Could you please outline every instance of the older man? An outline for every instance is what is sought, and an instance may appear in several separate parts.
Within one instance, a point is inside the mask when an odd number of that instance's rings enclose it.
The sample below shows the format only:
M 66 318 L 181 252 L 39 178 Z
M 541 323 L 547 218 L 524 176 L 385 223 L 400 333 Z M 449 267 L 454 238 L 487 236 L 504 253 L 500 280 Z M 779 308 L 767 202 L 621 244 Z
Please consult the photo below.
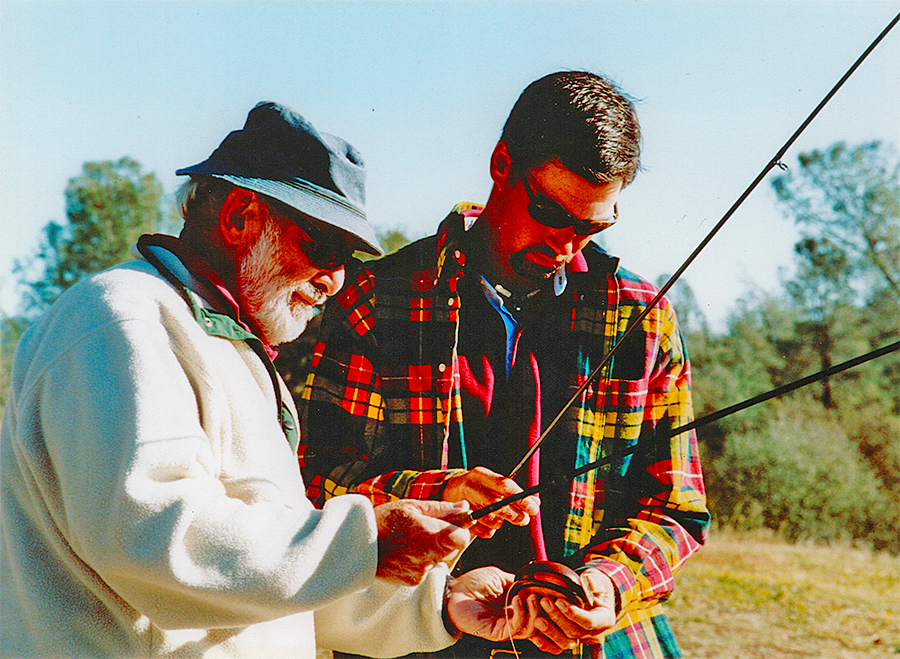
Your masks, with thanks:
M 2 431 L 2 586 L 0 598 L 0 655 L 20 657 L 313 657 L 317 651 L 333 649 L 382 656 L 440 648 L 453 642 L 456 629 L 499 637 L 514 631 L 521 609 L 507 622 L 498 603 L 512 576 L 492 568 L 449 580 L 445 561 L 468 542 L 469 532 L 453 523 L 466 518 L 466 505 L 412 501 L 375 507 L 361 495 L 338 498 L 316 511 L 307 499 L 295 455 L 299 435 L 293 403 L 272 364 L 272 346 L 297 337 L 318 304 L 342 288 L 345 262 L 353 249 L 380 252 L 363 210 L 363 164 L 355 150 L 341 139 L 319 132 L 293 110 L 267 102 L 252 109 L 243 128 L 231 133 L 205 162 L 178 171 L 192 177 L 180 195 L 185 222 L 181 237 L 143 236 L 136 246 L 141 260 L 107 270 L 74 286 L 23 336 L 17 351 Z
M 490 159 L 491 192 L 485 205 L 459 204 L 434 234 L 378 262 L 362 264 L 342 292 L 327 304 L 300 415 L 305 437 L 301 450 L 311 498 L 320 502 L 345 491 L 363 492 L 378 502 L 404 496 L 488 504 L 519 487 L 503 476 L 512 472 L 534 441 L 658 292 L 590 240 L 618 220 L 617 199 L 639 168 L 640 130 L 634 107 L 608 80 L 587 72 L 566 70 L 537 80 L 521 93 Z M 521 485 L 545 484 L 538 515 L 532 507 L 515 510 L 514 524 L 531 518 L 527 528 L 507 524 L 490 539 L 477 541 L 463 554 L 462 565 L 497 565 L 513 572 L 532 559 L 552 559 L 577 570 L 588 597 L 585 604 L 527 596 L 540 650 L 556 653 L 583 643 L 601 645 L 604 658 L 681 656 L 659 603 L 671 594 L 675 573 L 702 543 L 708 520 L 695 436 L 689 432 L 670 437 L 668 431 L 692 419 L 689 364 L 672 308 L 664 299 L 642 322 L 565 415 L 521 473 Z M 491 652 L 471 639 L 452 648 L 462 658 Z M 610 464 L 574 479 L 572 471 L 605 456 Z M 497 520 L 481 533 L 490 536 Z

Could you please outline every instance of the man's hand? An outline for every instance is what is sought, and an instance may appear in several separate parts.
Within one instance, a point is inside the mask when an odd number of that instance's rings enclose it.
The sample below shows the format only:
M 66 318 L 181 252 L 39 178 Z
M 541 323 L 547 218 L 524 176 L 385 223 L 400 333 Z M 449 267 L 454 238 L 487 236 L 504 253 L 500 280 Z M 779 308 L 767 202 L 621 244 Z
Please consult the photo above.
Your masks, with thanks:
M 604 633 L 614 626 L 616 620 L 615 601 L 615 588 L 611 579 L 601 571 L 594 569 L 587 569 L 579 576 L 588 598 L 589 606 L 582 608 L 571 604 L 563 598 L 539 597 L 533 594 L 527 596 L 524 605 L 528 612 L 528 620 L 521 629 L 540 650 L 556 654 L 575 648 L 579 643 L 596 644 L 601 643 Z
M 449 595 L 446 604 L 448 616 L 453 625 L 462 632 L 495 641 L 502 641 L 511 638 L 520 638 L 522 630 L 528 621 L 528 614 L 523 604 L 519 601 L 513 606 L 507 607 L 506 592 L 515 580 L 514 576 L 495 567 L 485 567 L 472 570 L 451 581 Z
M 428 570 L 440 562 L 450 563 L 467 545 L 471 539 L 470 533 L 465 527 L 471 525 L 468 505 L 464 503 L 451 504 L 447 502 L 415 500 L 401 500 L 374 507 L 378 534 L 378 565 L 376 575 L 380 578 L 407 585 L 417 585 L 423 580 Z
M 512 480 L 483 467 L 476 467 L 463 473 L 449 478 L 443 492 L 443 500 L 448 501 L 468 501 L 475 510 L 522 491 L 521 487 Z M 518 526 L 525 526 L 530 522 L 530 517 L 537 514 L 539 509 L 539 499 L 535 494 L 498 510 L 478 520 L 471 529 L 474 534 L 483 538 L 489 538 L 507 521 Z

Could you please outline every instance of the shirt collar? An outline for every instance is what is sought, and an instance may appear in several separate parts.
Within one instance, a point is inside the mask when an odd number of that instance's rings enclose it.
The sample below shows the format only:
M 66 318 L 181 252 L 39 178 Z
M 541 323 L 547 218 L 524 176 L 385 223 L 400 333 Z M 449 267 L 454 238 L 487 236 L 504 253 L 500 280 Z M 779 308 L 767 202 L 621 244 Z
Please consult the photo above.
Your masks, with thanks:
M 187 245 L 184 241 L 176 237 L 162 234 L 154 234 L 148 237 L 147 244 L 165 249 L 177 258 L 195 281 L 193 288 L 200 288 L 199 292 L 222 311 L 232 318 L 241 328 L 259 338 L 261 335 L 250 319 L 244 319 L 240 305 L 236 297 L 208 262 Z M 277 349 L 260 339 L 267 354 L 273 361 L 277 354 Z M 191 282 L 183 282 L 190 286 Z

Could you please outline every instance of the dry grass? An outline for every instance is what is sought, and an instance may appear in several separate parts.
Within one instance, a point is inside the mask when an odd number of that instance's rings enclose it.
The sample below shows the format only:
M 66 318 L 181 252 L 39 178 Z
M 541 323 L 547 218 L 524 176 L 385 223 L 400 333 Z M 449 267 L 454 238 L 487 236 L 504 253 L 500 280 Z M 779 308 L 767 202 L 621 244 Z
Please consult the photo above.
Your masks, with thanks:
M 766 535 L 718 533 L 713 533 L 707 546 L 686 565 L 678 580 L 675 596 L 667 605 L 667 613 L 687 659 L 851 659 L 900 654 L 900 558 L 842 546 L 790 545 Z

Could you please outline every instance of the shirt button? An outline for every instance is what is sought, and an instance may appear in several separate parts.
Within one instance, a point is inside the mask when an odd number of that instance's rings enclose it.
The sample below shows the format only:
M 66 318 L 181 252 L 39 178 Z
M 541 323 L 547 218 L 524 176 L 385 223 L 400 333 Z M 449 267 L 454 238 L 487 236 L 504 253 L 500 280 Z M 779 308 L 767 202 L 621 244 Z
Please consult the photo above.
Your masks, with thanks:
M 212 327 L 213 323 L 212 319 L 211 319 L 208 317 L 207 316 L 204 320 L 205 323 L 207 327 Z
M 440 363 L 438 366 L 438 371 L 443 373 L 446 369 L 446 365 L 444 363 Z
M 461 252 L 459 250 L 455 250 L 454 253 L 454 257 L 458 260 L 459 260 L 461 256 Z
M 454 298 L 449 298 L 448 301 L 448 306 L 453 307 L 454 305 Z

